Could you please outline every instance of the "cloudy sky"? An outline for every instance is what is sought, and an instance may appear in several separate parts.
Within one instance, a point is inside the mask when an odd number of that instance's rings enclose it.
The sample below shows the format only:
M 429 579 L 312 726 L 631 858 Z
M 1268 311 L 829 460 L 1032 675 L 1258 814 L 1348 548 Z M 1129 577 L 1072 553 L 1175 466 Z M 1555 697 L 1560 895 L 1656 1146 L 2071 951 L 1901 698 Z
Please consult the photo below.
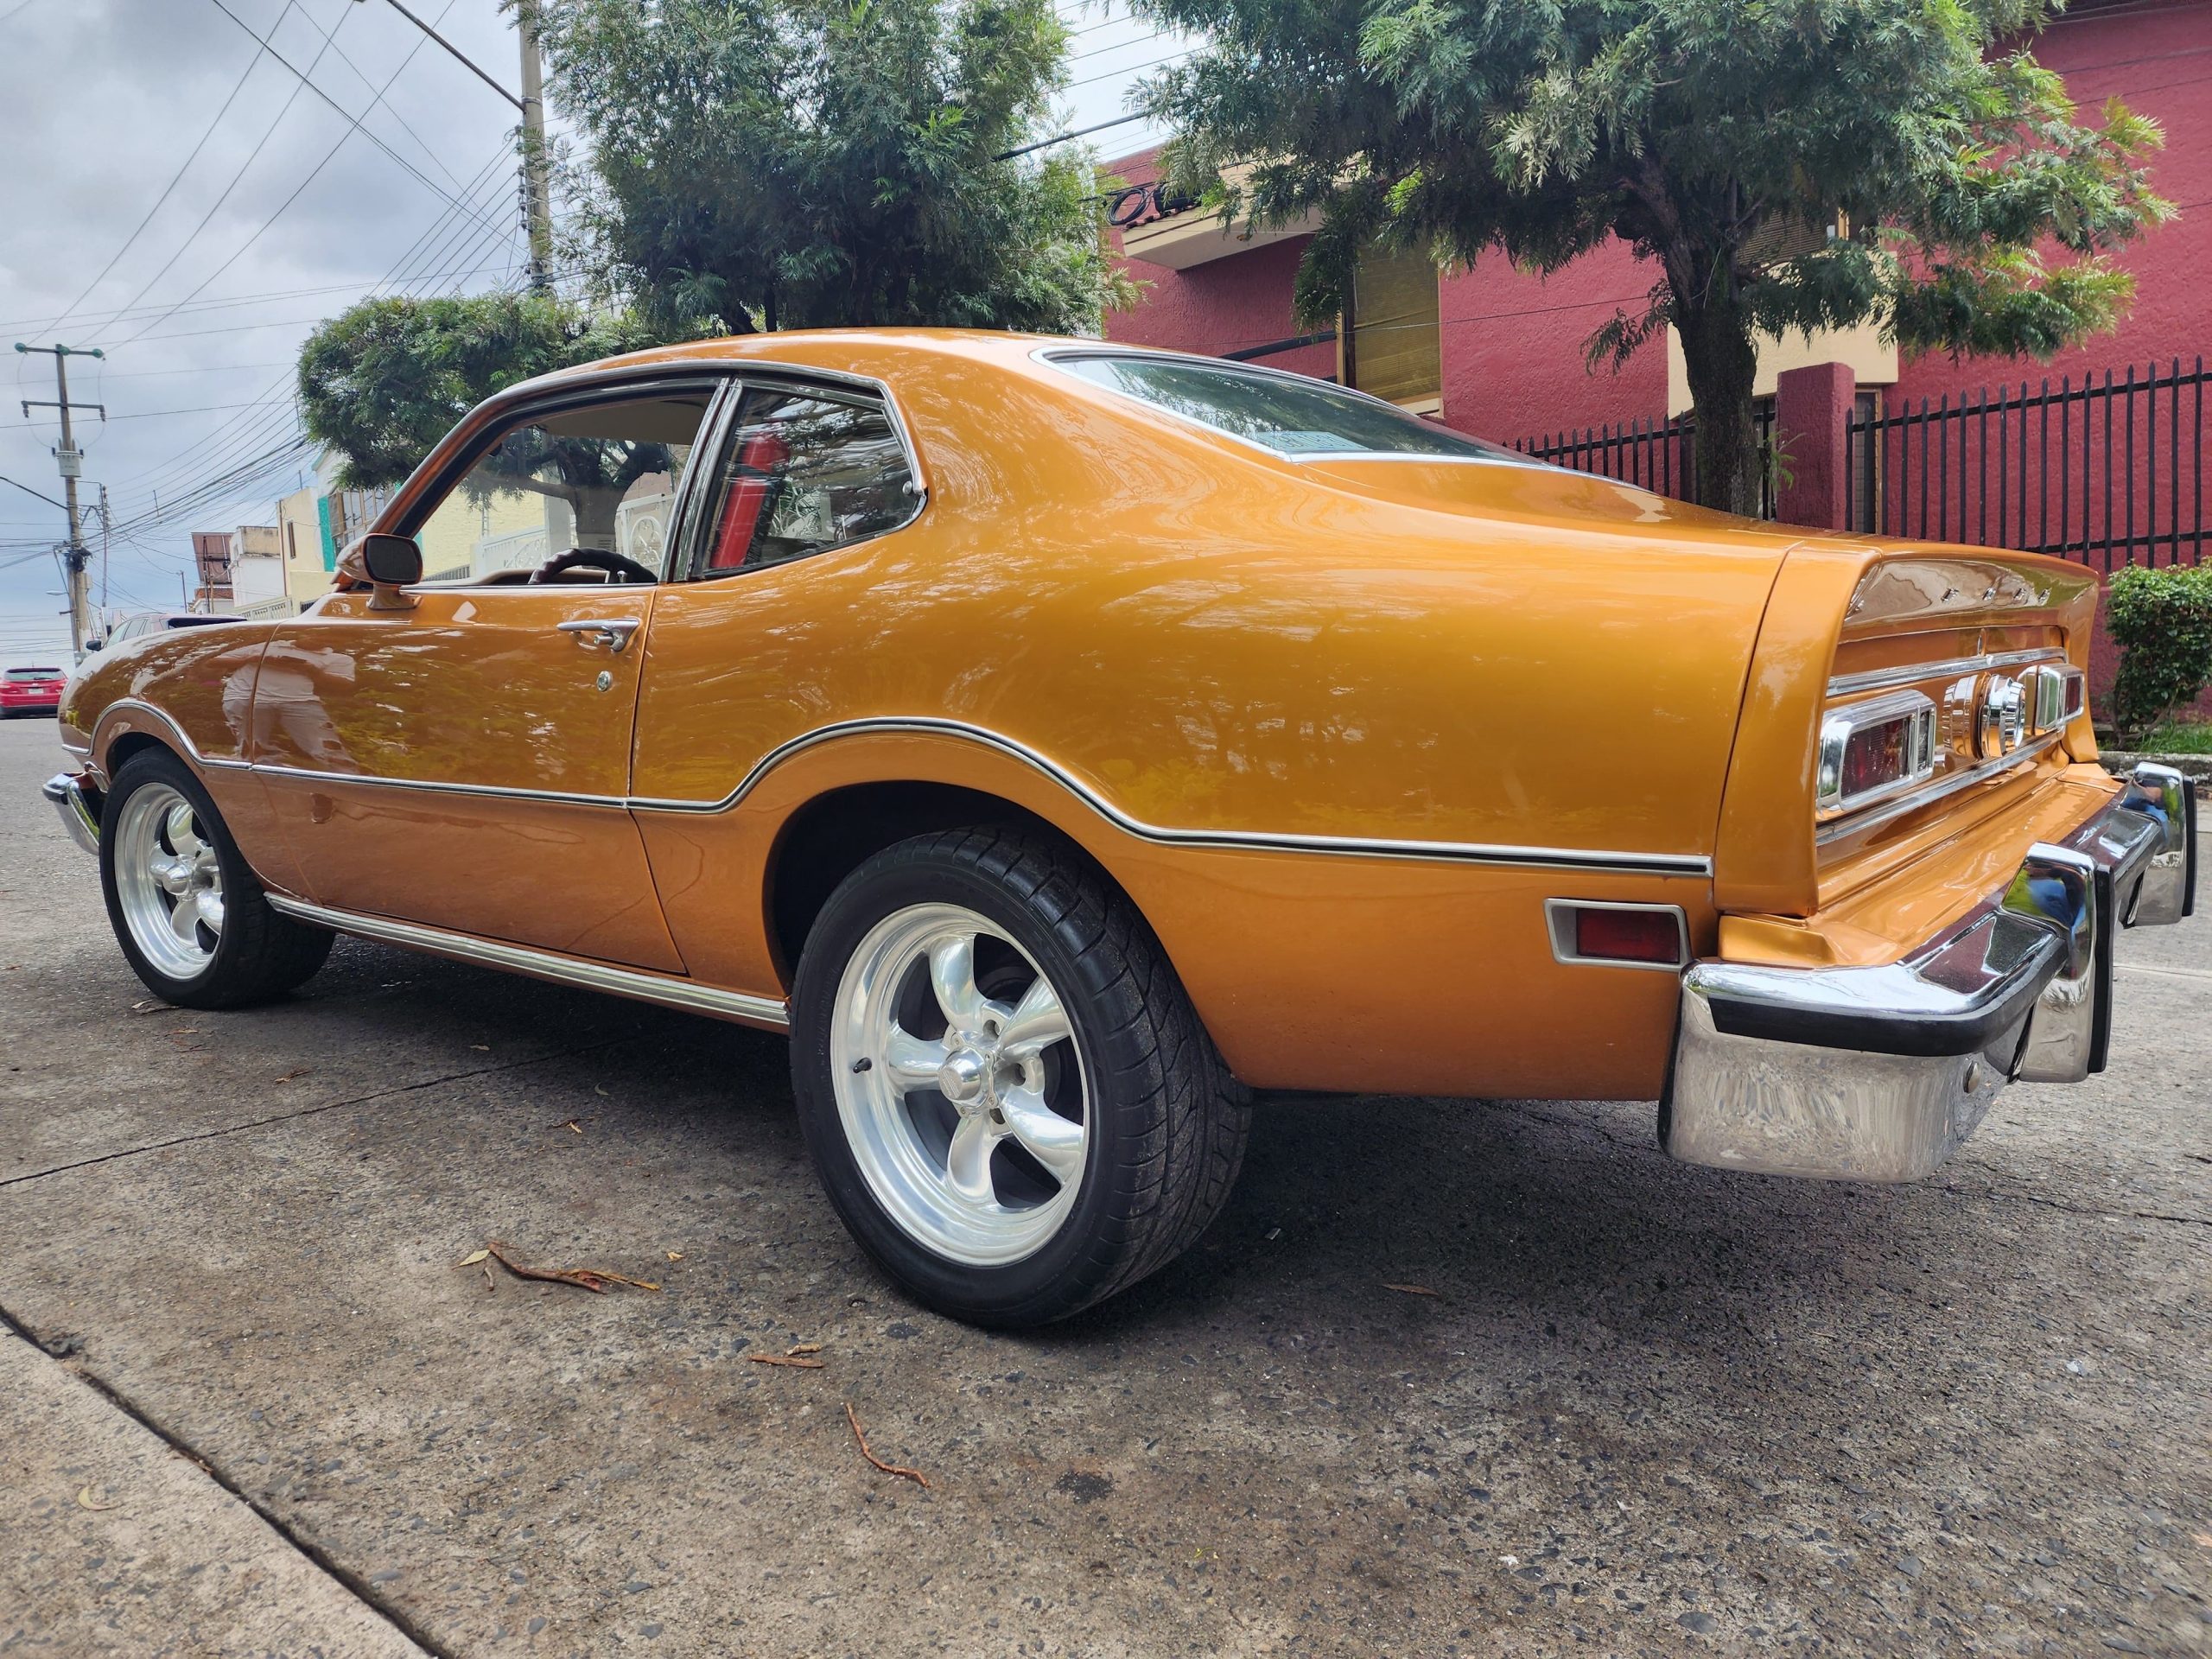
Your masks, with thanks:
M 189 532 L 273 521 L 274 498 L 300 486 L 311 463 L 302 451 L 290 392 L 293 356 L 314 323 L 372 292 L 467 292 L 520 283 L 525 257 L 512 158 L 515 110 L 382 0 L 0 0 L 0 340 L 104 350 L 70 362 L 72 398 L 106 404 L 107 419 L 79 415 L 87 505 L 107 486 L 116 533 L 103 565 L 94 527 L 93 596 L 114 611 L 175 607 L 190 566 Z M 0 664 L 68 660 L 59 570 L 50 551 L 65 533 L 53 447 L 59 436 L 52 410 L 20 410 L 19 399 L 54 397 L 53 359 L 6 353 L 16 382 L 1 382 Z M 1177 43 L 1126 17 L 1122 0 L 1062 0 L 1071 30 L 1068 124 L 1077 126 L 1117 116 L 1137 75 L 1175 53 Z M 510 88 L 517 86 L 518 42 L 496 0 L 405 0 L 410 9 Z M 1098 136 L 1103 154 L 1125 153 L 1155 137 L 1141 124 Z

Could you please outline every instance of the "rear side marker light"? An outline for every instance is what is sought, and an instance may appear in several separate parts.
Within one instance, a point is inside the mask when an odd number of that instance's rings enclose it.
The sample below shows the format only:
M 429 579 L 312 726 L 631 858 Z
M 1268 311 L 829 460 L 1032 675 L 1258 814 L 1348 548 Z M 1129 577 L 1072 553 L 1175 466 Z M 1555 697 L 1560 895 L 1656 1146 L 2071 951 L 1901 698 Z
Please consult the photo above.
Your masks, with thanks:
M 1936 757 L 1937 721 L 1934 702 L 1918 691 L 1893 693 L 1830 709 L 1821 723 L 1816 780 L 1816 811 L 1821 819 L 1833 818 L 1916 786 L 1934 776 Z
M 1675 971 L 1688 965 L 1689 957 L 1685 914 L 1679 906 L 1548 899 L 1547 916 L 1554 957 L 1560 963 L 1634 967 Z

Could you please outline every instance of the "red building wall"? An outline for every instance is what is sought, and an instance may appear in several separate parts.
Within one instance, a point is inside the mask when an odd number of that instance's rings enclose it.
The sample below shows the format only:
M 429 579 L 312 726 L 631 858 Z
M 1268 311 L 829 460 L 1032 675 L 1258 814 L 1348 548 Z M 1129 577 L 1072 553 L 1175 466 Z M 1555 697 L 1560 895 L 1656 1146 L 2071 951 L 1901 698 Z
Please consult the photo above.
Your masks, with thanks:
M 2034 43 L 2039 60 L 2065 73 L 2076 101 L 2091 111 L 2113 94 L 2163 124 L 2169 143 L 2152 167 L 2157 188 L 2182 211 L 2120 258 L 2138 281 L 2137 302 L 2117 334 L 2097 337 L 2050 365 L 2051 378 L 2212 351 L 2212 0 L 2079 0 Z M 1500 441 L 1611 422 L 1665 417 L 1667 375 L 1664 346 L 1654 341 L 1619 372 L 1585 370 L 1581 344 L 1616 308 L 1636 308 L 1656 277 L 1655 268 L 1614 244 L 1542 280 L 1522 274 L 1495 255 L 1441 279 L 1440 301 L 1444 421 L 1453 427 Z M 1290 314 L 1291 287 L 1301 241 L 1240 253 L 1181 272 L 1139 263 L 1126 268 L 1149 286 L 1138 307 L 1108 319 L 1109 338 L 1221 354 L 1301 333 Z M 1933 358 L 1904 365 L 1891 399 L 1965 394 L 2025 376 L 2039 385 L 2045 366 L 2021 360 Z M 1264 359 L 1273 366 L 1333 373 L 1332 346 Z M 1134 183 L 1155 177 L 1155 150 L 1110 163 L 1109 170 Z

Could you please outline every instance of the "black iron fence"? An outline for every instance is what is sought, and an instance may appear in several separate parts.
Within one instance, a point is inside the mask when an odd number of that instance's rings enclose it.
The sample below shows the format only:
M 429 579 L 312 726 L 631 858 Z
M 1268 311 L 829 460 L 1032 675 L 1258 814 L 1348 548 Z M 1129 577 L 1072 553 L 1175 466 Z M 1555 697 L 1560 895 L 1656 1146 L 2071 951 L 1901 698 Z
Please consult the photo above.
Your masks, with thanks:
M 1537 460 L 1628 482 L 1667 496 L 1687 499 L 1694 496 L 1695 475 L 1695 421 L 1690 415 L 1663 421 L 1645 419 L 1550 432 L 1519 440 L 1512 447 Z M 1760 479 L 1759 517 L 1771 519 L 1775 515 L 1774 410 L 1771 400 L 1762 400 L 1754 407 Z
M 2203 482 L 2209 435 L 2204 425 L 2206 371 L 2202 355 L 2189 367 L 2178 359 L 2075 379 L 2068 375 L 1931 400 L 1924 397 L 1852 423 L 1850 499 L 1854 529 L 1902 537 L 1970 542 L 2061 556 L 2110 569 L 2121 563 L 2201 563 L 2206 537 Z

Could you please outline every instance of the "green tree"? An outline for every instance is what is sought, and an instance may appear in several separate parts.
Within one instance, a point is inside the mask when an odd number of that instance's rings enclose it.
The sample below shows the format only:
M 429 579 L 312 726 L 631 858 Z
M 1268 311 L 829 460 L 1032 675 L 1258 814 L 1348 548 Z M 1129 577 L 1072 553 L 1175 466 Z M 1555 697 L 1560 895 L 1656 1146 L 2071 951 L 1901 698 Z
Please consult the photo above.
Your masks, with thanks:
M 1038 136 L 1060 78 L 1066 35 L 1049 0 L 542 0 L 540 35 L 554 68 L 556 97 L 588 135 L 588 162 L 575 175 L 588 259 L 664 327 L 707 321 L 730 333 L 785 327 L 925 324 L 1096 333 L 1103 308 L 1127 292 L 1107 261 L 1089 165 L 1066 152 L 995 160 Z
M 401 482 L 467 411 L 491 394 L 537 375 L 658 343 L 658 337 L 626 313 L 594 312 L 544 294 L 496 294 L 465 298 L 385 297 L 361 302 L 316 329 L 302 349 L 297 386 L 308 433 L 340 457 L 340 481 L 348 487 L 374 488 Z M 601 447 L 580 439 L 574 454 L 517 451 L 508 461 L 516 475 L 550 471 L 580 488 L 611 486 Z
M 1656 279 L 1639 309 L 1618 313 L 1586 340 L 1590 367 L 1624 360 L 1671 326 L 1681 340 L 1697 417 L 1697 499 L 1745 512 L 1758 499 L 1752 397 L 1758 336 L 1878 321 L 1906 349 L 2047 355 L 2113 323 L 2133 295 L 2132 280 L 2106 256 L 2172 212 L 2149 188 L 2142 161 L 2161 141 L 2157 125 L 2113 102 L 2095 125 L 2079 121 L 2058 75 L 2037 65 L 2025 45 L 2058 0 L 1135 0 L 1141 11 L 1209 37 L 1211 47 L 1154 81 L 1149 105 L 1179 129 L 1170 162 L 1178 182 L 1263 223 L 1324 215 L 1299 274 L 1298 303 L 1311 323 L 1340 313 L 1362 251 L 1376 244 L 1427 249 L 1440 264 L 1466 267 L 1496 251 L 1526 270 L 1548 273 L 1618 236 L 1653 263 Z M 1237 188 L 1218 182 L 1238 162 L 1255 168 Z

